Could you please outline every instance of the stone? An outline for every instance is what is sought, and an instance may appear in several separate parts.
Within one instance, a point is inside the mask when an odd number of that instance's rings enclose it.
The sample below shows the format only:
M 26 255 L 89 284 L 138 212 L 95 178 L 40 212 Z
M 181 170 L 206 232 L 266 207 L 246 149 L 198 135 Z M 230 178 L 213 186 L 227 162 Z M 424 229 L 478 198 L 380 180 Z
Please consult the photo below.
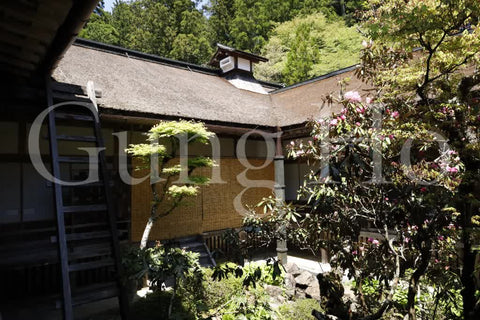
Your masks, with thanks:
M 292 274 L 288 273 L 286 274 L 285 275 L 285 287 L 288 289 L 294 289 L 296 285 L 295 277 Z
M 309 272 L 307 271 L 303 271 L 299 276 L 295 277 L 296 286 L 299 287 L 307 288 L 313 281 L 317 282 L 316 278 Z
M 296 298 L 299 299 L 305 299 L 306 297 L 305 292 L 303 290 L 299 289 L 297 289 L 295 293 Z
M 315 281 L 310 283 L 310 284 L 306 290 L 305 291 L 306 296 L 316 300 L 319 301 L 321 300 L 320 295 L 320 288 L 318 282 L 315 278 Z
M 283 289 L 280 287 L 266 284 L 264 287 L 264 288 L 268 295 L 274 298 L 278 297 L 283 295 Z
M 286 272 L 291 274 L 295 277 L 301 274 L 302 272 L 296 264 L 292 262 L 287 262 L 286 266 L 285 267 Z
M 269 298 L 271 307 L 276 308 L 286 302 L 286 299 L 283 294 L 283 289 L 280 287 L 266 284 L 265 286 L 264 284 L 264 288 L 267 294 L 269 295 L 270 299 Z
M 296 283 L 295 278 L 292 274 L 288 273 L 286 273 L 285 276 L 285 292 L 287 297 L 291 299 L 292 298 L 295 296 Z

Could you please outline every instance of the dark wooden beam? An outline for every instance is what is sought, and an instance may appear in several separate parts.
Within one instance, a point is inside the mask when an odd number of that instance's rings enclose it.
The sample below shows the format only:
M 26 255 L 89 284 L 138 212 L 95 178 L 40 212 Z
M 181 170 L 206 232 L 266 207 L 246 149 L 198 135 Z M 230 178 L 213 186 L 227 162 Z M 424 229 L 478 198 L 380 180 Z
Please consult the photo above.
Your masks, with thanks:
M 61 25 L 58 29 L 55 37 L 47 52 L 47 53 L 43 62 L 39 69 L 39 73 L 51 73 L 58 63 L 61 58 L 72 43 L 89 18 L 98 3 L 98 0 L 86 0 L 82 1 L 74 1 L 73 5 L 69 11 L 68 14 Z

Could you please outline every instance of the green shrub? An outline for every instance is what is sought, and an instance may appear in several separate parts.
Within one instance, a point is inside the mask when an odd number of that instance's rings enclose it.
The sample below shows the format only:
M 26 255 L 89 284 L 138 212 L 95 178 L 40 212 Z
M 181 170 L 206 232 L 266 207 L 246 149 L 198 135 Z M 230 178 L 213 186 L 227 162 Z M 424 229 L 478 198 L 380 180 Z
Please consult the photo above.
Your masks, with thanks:
M 156 291 L 137 301 L 130 307 L 131 319 L 142 320 L 168 320 L 168 312 L 172 291 Z M 182 299 L 176 299 L 174 304 L 173 311 L 170 318 L 178 320 L 195 320 L 196 316 L 184 307 Z
M 222 278 L 216 281 L 212 279 L 213 270 L 206 270 L 203 290 L 205 295 L 204 300 L 205 305 L 209 310 L 203 313 L 204 317 L 222 316 L 222 320 L 238 319 L 259 320 L 266 320 L 273 319 L 273 312 L 268 304 L 269 297 L 263 288 L 260 280 L 255 287 L 252 286 L 248 287 L 244 286 L 244 281 L 243 277 L 236 277 L 232 275 Z
M 282 305 L 278 308 L 278 320 L 300 320 L 315 319 L 311 314 L 313 309 L 320 311 L 320 306 L 317 300 L 311 299 L 300 299 L 291 303 L 287 303 Z

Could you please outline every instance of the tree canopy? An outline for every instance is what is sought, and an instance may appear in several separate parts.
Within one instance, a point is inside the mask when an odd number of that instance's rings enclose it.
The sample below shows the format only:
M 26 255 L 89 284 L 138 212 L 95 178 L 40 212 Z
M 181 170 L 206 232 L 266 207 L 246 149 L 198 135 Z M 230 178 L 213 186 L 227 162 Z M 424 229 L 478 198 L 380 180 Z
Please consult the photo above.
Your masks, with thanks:
M 209 0 L 203 8 L 199 8 L 200 2 L 189 0 L 140 0 L 132 1 L 116 0 L 112 13 L 106 12 L 100 4 L 81 33 L 81 37 L 179 60 L 200 64 L 206 63 L 214 52 L 217 42 L 249 52 L 266 55 L 274 61 L 261 67 L 260 77 L 266 80 L 291 83 L 302 80 L 357 62 L 355 58 L 359 49 L 360 37 L 355 33 L 355 29 L 346 27 L 345 21 L 351 24 L 355 23 L 356 12 L 365 6 L 364 1 L 296 0 Z M 341 55 L 338 61 L 331 57 Z M 297 36 L 292 38 L 289 34 Z
M 188 0 L 141 0 L 130 2 L 120 1 L 115 2 L 111 15 L 108 11 L 101 15 L 94 14 L 89 22 L 79 35 L 81 37 L 124 47 L 179 60 L 202 64 L 208 60 L 213 52 L 211 34 L 206 18 L 201 11 L 196 8 L 195 2 Z
M 314 13 L 306 16 L 300 16 L 280 24 L 272 32 L 270 38 L 263 48 L 262 53 L 270 61 L 257 65 L 256 70 L 256 76 L 261 79 L 291 84 L 359 63 L 362 38 L 354 27 L 347 27 L 344 21 L 339 19 L 329 20 L 321 13 Z

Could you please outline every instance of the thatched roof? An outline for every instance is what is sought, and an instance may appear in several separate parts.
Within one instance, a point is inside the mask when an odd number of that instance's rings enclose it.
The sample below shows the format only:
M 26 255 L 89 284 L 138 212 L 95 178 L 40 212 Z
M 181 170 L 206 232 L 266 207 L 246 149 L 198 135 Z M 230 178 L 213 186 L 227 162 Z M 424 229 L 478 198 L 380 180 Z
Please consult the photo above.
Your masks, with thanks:
M 330 115 L 334 112 L 339 112 L 341 107 L 339 104 L 329 105 L 326 101 L 327 96 L 331 94 L 333 99 L 339 99 L 341 88 L 339 82 L 346 78 L 350 79 L 346 90 L 351 90 L 358 91 L 365 96 L 364 90 L 368 89 L 368 86 L 357 78 L 354 73 L 358 66 L 347 67 L 313 79 L 271 92 L 272 104 L 279 126 L 288 126 L 304 122 L 310 118 L 316 118 Z
M 217 121 L 229 123 L 276 127 L 293 125 L 302 123 L 311 117 L 320 115 L 319 109 L 315 104 L 321 103 L 324 96 L 330 93 L 339 91 L 338 81 L 347 75 L 340 73 L 316 79 L 290 87 L 273 91 L 273 87 L 267 88 L 270 94 L 262 94 L 236 88 L 220 75 L 218 70 L 179 62 L 144 54 L 129 50 L 97 45 L 93 46 L 88 42 L 83 41 L 72 46 L 59 64 L 53 75 L 56 81 L 84 85 L 89 81 L 93 81 L 96 88 L 102 89 L 102 97 L 99 101 L 100 106 L 113 112 L 154 114 L 164 116 L 190 118 L 207 121 Z M 320 113 L 327 114 L 331 112 L 329 108 Z

